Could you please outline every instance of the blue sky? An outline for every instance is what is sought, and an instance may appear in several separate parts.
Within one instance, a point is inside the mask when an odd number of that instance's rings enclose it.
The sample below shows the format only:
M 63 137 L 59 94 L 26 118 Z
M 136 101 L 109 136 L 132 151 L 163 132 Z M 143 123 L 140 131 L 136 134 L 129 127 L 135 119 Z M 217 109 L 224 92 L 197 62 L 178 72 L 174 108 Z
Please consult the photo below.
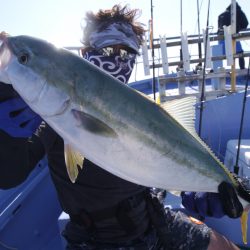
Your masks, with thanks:
M 0 19 L 1 29 L 13 35 L 18 35 L 22 34 L 36 36 L 48 40 L 53 43 L 55 43 L 59 46 L 80 45 L 80 40 L 82 34 L 80 24 L 87 10 L 96 11 L 101 8 L 109 8 L 115 4 L 119 3 L 124 4 L 129 4 L 131 8 L 139 8 L 142 12 L 140 21 L 147 24 L 150 17 L 150 0 L 129 0 L 125 1 L 103 0 L 14 0 L 2 1 Z M 180 34 L 180 0 L 153 0 L 154 6 L 154 24 L 155 38 L 159 35 L 174 36 Z M 197 0 L 182 0 L 183 4 L 183 31 L 186 31 L 190 34 L 197 33 Z M 214 26 L 215 32 L 217 28 L 217 15 L 221 12 L 231 3 L 231 0 L 210 0 L 211 5 L 210 14 L 210 25 Z M 201 28 L 205 28 L 207 15 L 208 0 L 199 0 L 201 7 L 201 14 L 200 18 Z M 246 14 L 250 17 L 250 7 L 249 0 L 239 0 L 238 2 L 242 7 Z

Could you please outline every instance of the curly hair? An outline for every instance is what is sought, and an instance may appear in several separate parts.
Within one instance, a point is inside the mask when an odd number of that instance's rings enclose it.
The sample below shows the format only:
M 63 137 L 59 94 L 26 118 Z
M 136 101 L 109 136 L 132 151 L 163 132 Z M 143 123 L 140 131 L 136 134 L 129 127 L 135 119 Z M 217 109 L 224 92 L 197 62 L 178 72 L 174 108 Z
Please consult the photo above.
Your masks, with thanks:
M 89 38 L 90 34 L 94 31 L 104 30 L 107 27 L 112 23 L 117 22 L 122 22 L 129 23 L 131 26 L 134 32 L 137 37 L 139 44 L 141 45 L 144 39 L 144 33 L 145 31 L 143 27 L 143 24 L 135 21 L 135 20 L 141 12 L 137 9 L 129 9 L 127 5 L 123 7 L 119 5 L 114 5 L 111 9 L 105 10 L 99 10 L 96 14 L 91 11 L 86 13 L 85 19 L 86 23 L 86 27 L 82 27 L 83 29 L 83 37 L 82 42 L 84 46 L 89 47 L 90 46 L 89 42 Z

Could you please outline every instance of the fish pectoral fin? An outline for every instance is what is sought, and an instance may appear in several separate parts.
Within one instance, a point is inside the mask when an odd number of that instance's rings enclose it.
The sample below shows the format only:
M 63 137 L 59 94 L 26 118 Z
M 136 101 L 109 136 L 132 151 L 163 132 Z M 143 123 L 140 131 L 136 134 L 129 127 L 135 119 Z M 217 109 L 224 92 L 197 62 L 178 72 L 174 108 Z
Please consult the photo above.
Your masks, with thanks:
M 82 111 L 81 111 L 73 109 L 71 111 L 74 116 L 77 120 L 79 125 L 82 126 L 88 131 L 92 133 L 101 135 L 107 137 L 117 137 L 117 135 L 115 131 L 112 128 L 102 121 Z
M 67 170 L 68 175 L 72 183 L 75 183 L 77 177 L 79 173 L 79 168 L 81 168 L 82 170 L 83 165 L 84 157 L 77 151 L 72 148 L 69 144 L 65 144 L 64 147 L 65 162 Z

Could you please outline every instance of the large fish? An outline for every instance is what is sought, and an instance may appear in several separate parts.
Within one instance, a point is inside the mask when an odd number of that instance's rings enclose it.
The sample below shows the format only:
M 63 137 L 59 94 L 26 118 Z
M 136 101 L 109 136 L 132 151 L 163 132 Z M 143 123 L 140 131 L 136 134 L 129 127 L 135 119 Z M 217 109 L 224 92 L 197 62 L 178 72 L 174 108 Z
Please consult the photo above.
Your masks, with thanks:
M 148 98 L 117 80 L 82 58 L 64 49 L 60 49 L 43 40 L 27 36 L 10 37 L 3 32 L 0 36 L 1 43 L 0 52 L 0 80 L 13 85 L 14 88 L 32 109 L 42 117 L 64 140 L 66 151 L 70 147 L 102 168 L 120 177 L 132 182 L 147 186 L 162 188 L 168 190 L 202 191 L 217 192 L 219 184 L 223 182 L 231 183 L 238 191 L 238 184 L 225 167 L 198 136 L 194 128 L 194 105 L 195 99 L 191 98 L 170 102 L 163 107 L 156 104 Z M 69 175 L 73 183 L 77 177 L 78 171 L 77 166 L 72 168 L 70 161 L 66 156 Z

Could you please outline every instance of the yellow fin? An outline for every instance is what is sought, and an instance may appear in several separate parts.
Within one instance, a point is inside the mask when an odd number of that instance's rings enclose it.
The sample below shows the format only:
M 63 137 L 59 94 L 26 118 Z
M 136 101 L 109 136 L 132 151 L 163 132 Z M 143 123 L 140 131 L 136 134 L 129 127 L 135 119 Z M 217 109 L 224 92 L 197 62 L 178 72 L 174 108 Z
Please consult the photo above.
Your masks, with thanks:
M 244 209 L 240 219 L 241 221 L 241 226 L 242 236 L 242 240 L 244 244 L 247 244 L 247 233 L 248 227 L 247 229 L 248 221 L 248 213 L 250 208 L 248 205 L 247 208 Z
M 72 183 L 75 183 L 77 177 L 79 172 L 79 167 L 82 169 L 84 158 L 80 153 L 72 149 L 72 148 L 69 144 L 65 144 L 64 147 L 65 162 L 68 174 L 70 179 Z
M 181 195 L 181 191 L 169 190 L 166 191 L 172 194 L 172 195 L 180 197 Z

